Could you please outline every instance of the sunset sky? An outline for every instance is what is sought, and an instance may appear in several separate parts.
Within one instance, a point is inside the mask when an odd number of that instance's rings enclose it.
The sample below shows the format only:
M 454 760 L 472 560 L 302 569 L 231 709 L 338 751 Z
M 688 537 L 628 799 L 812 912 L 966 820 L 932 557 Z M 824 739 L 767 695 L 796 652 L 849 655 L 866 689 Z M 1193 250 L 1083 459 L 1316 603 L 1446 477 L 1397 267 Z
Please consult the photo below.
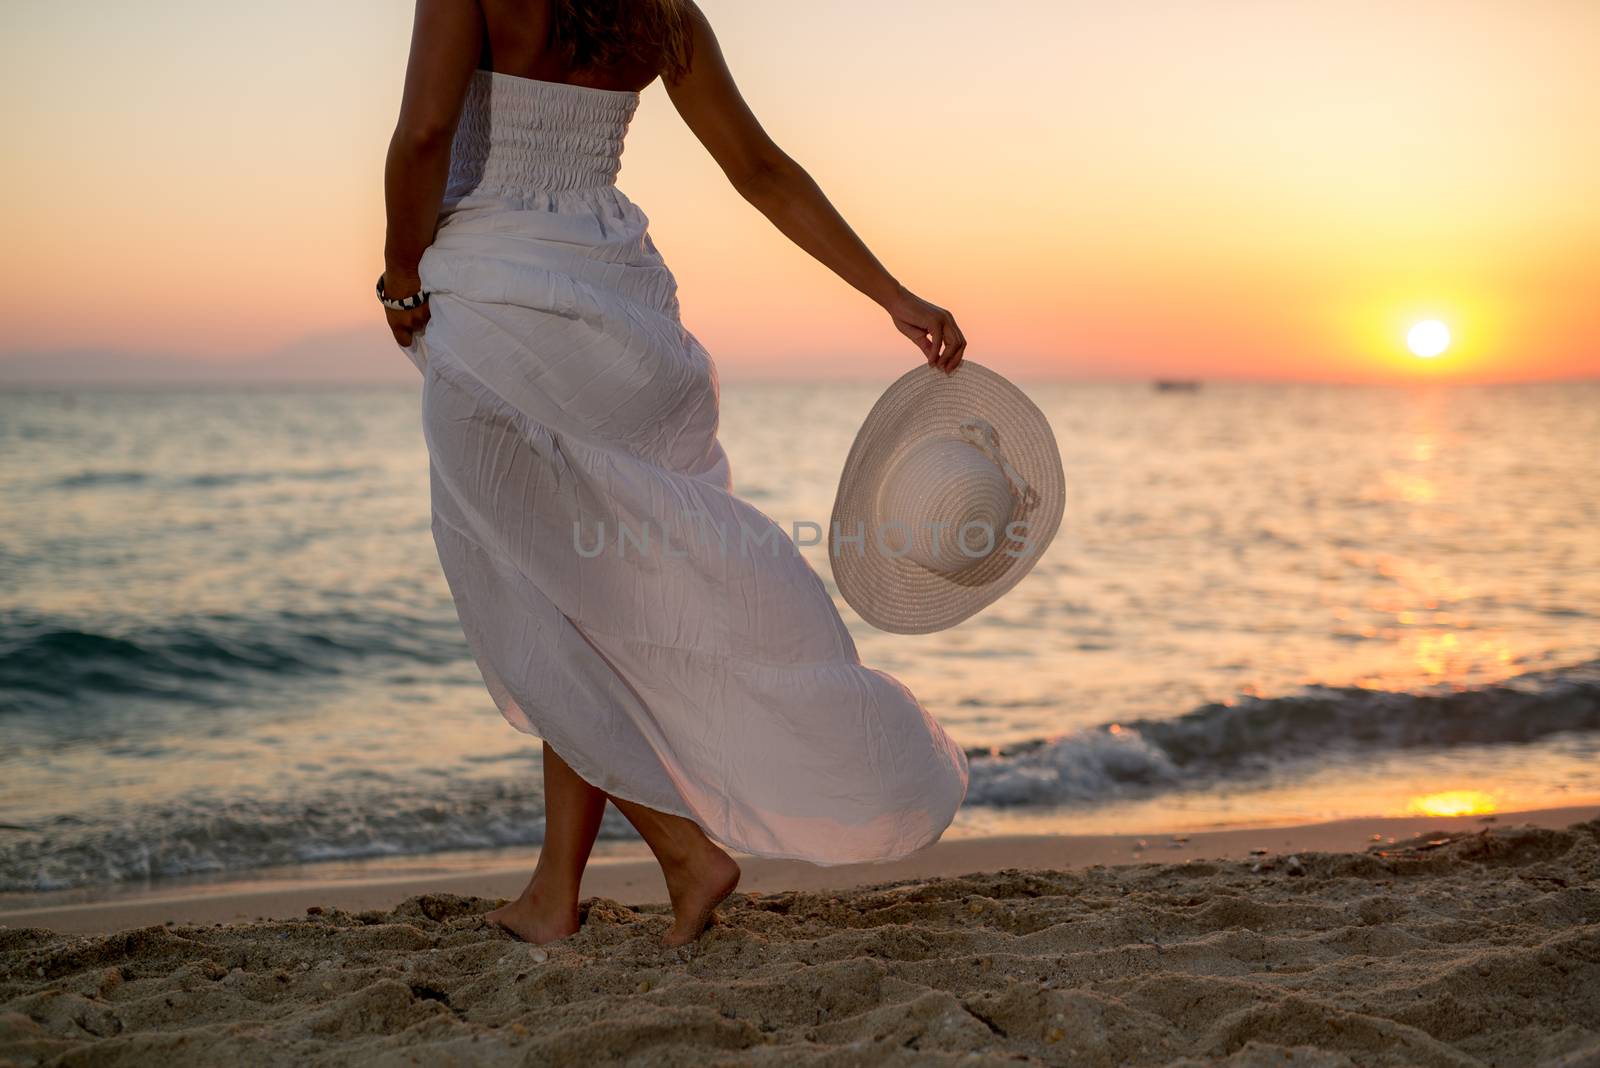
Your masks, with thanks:
M 779 143 L 808 168 L 867 242 L 909 287 L 954 311 L 970 339 L 969 356 L 1016 376 L 1506 380 L 1600 376 L 1600 3 L 1578 0 L 1276 3 L 1262 0 L 955 3 L 951 0 L 702 0 L 748 100 Z M 194 0 L 12 0 L 0 49 L 6 163 L 0 185 L 12 213 L 0 275 L 12 311 L 0 355 L 82 350 L 191 358 L 211 368 L 277 351 L 382 352 L 398 380 L 415 373 L 389 340 L 371 286 L 382 265 L 381 165 L 398 104 L 410 26 L 410 5 L 376 0 L 247 4 Z M 647 90 L 628 140 L 620 186 L 650 214 L 656 242 L 679 278 L 685 322 L 709 347 L 725 376 L 887 375 L 919 359 L 879 310 L 787 243 L 727 186 L 656 85 Z M 1445 322 L 1454 344 L 1431 361 L 1407 353 L 1406 330 L 1423 318 Z

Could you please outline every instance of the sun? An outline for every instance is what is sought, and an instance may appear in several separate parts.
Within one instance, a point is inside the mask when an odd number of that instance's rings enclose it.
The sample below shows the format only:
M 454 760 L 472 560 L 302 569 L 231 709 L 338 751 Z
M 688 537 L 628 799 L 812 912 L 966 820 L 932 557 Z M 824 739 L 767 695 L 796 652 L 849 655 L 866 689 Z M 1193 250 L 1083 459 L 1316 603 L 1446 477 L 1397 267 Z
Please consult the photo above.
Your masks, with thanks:
M 1451 344 L 1451 334 L 1446 324 L 1438 320 L 1431 319 L 1418 322 L 1412 326 L 1407 336 L 1407 346 L 1414 355 L 1421 358 L 1434 358 L 1444 353 Z

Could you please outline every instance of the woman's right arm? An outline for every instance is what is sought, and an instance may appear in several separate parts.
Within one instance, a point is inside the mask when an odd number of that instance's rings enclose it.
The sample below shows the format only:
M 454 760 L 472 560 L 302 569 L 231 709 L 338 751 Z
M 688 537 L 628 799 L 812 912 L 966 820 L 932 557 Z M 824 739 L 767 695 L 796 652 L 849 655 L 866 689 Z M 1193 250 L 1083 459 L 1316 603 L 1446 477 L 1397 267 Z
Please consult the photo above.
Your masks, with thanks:
M 930 364 L 948 373 L 960 365 L 966 342 L 951 313 L 918 297 L 897 282 L 848 225 L 807 172 L 772 141 L 744 101 L 727 66 L 708 21 L 698 7 L 689 2 L 694 29 L 691 66 L 680 78 L 666 82 L 668 93 L 680 115 L 723 170 L 737 191 L 794 243 L 887 311 L 898 330 L 917 344 Z

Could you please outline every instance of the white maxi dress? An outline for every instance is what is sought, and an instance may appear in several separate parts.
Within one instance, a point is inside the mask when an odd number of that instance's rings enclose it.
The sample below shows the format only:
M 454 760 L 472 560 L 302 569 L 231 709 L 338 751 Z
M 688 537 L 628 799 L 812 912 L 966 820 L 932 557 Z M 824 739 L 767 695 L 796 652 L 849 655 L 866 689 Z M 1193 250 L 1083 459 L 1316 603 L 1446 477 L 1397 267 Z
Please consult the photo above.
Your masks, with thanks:
M 430 461 L 433 539 L 470 649 L 496 705 L 515 728 L 543 738 L 588 782 L 619 797 L 695 820 L 713 840 L 746 853 L 830 864 L 899 858 L 938 839 L 965 798 L 967 757 L 902 683 L 863 664 L 823 582 L 776 524 L 732 492 L 729 462 L 717 438 L 719 401 L 716 371 L 708 353 L 680 321 L 675 281 L 647 233 L 647 216 L 615 186 L 625 134 L 639 95 L 478 71 L 473 77 L 455 137 L 436 238 L 419 265 L 432 319 L 406 352 L 423 374 L 422 420 Z

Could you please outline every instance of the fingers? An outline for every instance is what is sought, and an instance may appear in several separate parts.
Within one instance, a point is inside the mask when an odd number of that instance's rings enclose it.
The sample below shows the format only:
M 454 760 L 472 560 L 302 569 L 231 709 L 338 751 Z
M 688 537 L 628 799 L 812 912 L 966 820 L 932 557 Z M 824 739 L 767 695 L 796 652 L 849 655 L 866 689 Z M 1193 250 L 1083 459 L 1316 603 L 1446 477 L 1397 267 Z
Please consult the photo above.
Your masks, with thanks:
M 966 338 L 950 313 L 930 306 L 932 314 L 924 325 L 920 322 L 891 317 L 895 327 L 916 344 L 930 366 L 947 374 L 954 372 L 964 357 Z
M 954 319 L 948 312 L 940 311 L 939 316 L 930 332 L 937 345 L 934 353 L 930 358 L 930 365 L 947 374 L 952 374 L 961 363 L 966 345 L 966 339 Z
M 426 326 L 431 316 L 428 306 L 424 305 L 419 308 L 406 311 L 388 310 L 387 314 L 388 324 L 398 345 L 404 348 L 410 347 L 418 333 Z
M 953 373 L 961 363 L 966 345 L 966 339 L 953 318 L 946 313 L 947 326 L 945 331 L 946 343 L 946 349 L 941 364 L 942 368 L 948 373 Z
M 930 344 L 925 353 L 931 365 L 943 371 L 941 350 L 945 340 L 945 324 L 940 320 L 936 319 L 928 329 Z
M 929 342 L 926 330 L 903 320 L 895 319 L 894 324 L 901 333 L 916 344 L 925 357 L 928 358 L 929 354 L 928 348 Z

